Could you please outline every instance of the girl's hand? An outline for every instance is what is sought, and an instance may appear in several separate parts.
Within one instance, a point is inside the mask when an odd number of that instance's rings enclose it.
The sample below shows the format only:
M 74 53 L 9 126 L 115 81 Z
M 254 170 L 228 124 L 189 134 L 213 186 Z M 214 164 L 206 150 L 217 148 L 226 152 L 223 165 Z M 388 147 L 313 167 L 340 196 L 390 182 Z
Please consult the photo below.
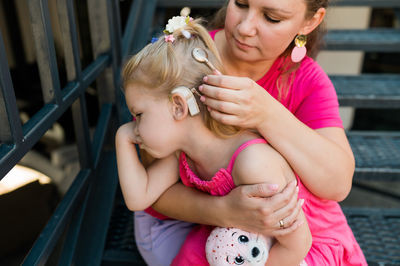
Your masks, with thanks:
M 276 188 L 269 184 L 241 185 L 230 192 L 227 196 L 221 197 L 224 202 L 224 220 L 222 223 L 229 227 L 237 227 L 243 230 L 254 232 L 270 236 L 280 236 L 288 234 L 297 229 L 304 221 L 298 219 L 302 204 L 302 200 L 297 200 L 298 191 L 294 180 L 286 186 L 284 190 L 280 192 L 276 192 Z M 279 227 L 282 219 L 285 228 Z
M 249 78 L 220 75 L 207 75 L 203 80 L 206 84 L 201 85 L 199 89 L 202 94 L 201 101 L 205 103 L 209 108 L 211 116 L 218 121 L 230 125 L 234 125 L 243 128 L 257 129 L 257 126 L 261 124 L 268 116 L 270 107 L 274 101 L 273 97 L 266 93 L 265 89 Z
M 136 122 L 135 121 L 131 121 L 119 127 L 118 131 L 117 129 L 116 137 L 117 141 L 120 141 L 131 144 L 136 144 L 137 142 L 137 137 L 135 133 L 134 134 Z

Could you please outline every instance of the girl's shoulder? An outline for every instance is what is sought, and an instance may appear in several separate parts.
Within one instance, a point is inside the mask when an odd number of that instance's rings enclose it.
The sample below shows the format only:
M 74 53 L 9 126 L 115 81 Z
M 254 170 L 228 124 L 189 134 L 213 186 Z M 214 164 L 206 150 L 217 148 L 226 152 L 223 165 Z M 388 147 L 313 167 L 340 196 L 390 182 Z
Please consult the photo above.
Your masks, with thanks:
M 264 182 L 276 182 L 280 183 L 285 181 L 283 177 L 283 169 L 285 169 L 285 165 L 288 165 L 284 158 L 271 146 L 265 141 L 259 141 L 262 139 L 253 139 L 246 142 L 249 144 L 237 155 L 235 163 L 232 170 L 232 175 L 236 185 L 245 184 L 254 184 Z

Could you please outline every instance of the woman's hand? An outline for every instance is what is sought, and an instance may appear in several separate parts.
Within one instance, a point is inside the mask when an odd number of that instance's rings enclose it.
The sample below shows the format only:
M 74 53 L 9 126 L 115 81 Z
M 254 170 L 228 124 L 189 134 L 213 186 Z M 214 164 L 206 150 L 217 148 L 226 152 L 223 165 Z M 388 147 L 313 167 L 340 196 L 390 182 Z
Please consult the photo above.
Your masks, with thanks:
M 227 227 L 237 227 L 243 230 L 254 232 L 270 236 L 281 236 L 292 232 L 298 228 L 304 221 L 298 219 L 303 200 L 297 200 L 298 191 L 295 180 L 287 185 L 283 191 L 277 193 L 273 185 L 266 184 L 242 185 L 234 189 L 227 195 L 221 198 L 224 202 L 224 215 L 220 215 L 224 220 L 222 223 Z M 283 229 L 280 225 L 281 220 L 283 224 Z
M 203 81 L 207 84 L 200 85 L 199 89 L 202 94 L 201 101 L 205 103 L 209 108 L 210 113 L 213 118 L 222 123 L 230 125 L 234 125 L 243 128 L 257 129 L 258 125 L 265 121 L 271 111 L 269 107 L 272 106 L 272 102 L 276 102 L 271 95 L 266 92 L 265 89 L 249 78 L 219 75 L 209 75 L 204 77 Z

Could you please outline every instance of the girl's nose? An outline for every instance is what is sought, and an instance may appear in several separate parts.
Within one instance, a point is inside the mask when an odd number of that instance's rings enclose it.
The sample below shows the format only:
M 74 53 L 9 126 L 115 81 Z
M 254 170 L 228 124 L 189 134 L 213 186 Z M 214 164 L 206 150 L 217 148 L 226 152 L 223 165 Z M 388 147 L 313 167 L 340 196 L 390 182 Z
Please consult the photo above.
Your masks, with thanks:
M 242 19 L 239 25 L 238 26 L 238 32 L 241 36 L 248 37 L 254 36 L 257 32 L 256 25 L 256 16 L 250 12 L 247 12 Z
M 135 136 L 139 136 L 139 132 L 137 122 L 136 123 L 134 127 L 134 132 Z

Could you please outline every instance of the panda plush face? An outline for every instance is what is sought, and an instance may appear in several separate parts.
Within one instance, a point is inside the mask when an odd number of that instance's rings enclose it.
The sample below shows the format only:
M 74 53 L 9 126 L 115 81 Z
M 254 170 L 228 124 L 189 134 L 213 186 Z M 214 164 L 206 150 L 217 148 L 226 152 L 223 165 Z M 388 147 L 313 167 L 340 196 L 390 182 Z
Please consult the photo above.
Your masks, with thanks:
M 264 265 L 267 260 L 269 251 L 272 245 L 272 239 L 263 237 L 262 235 L 247 232 L 234 228 L 222 228 L 216 227 L 211 233 L 207 240 L 206 249 L 207 258 L 211 266 L 230 265 Z

